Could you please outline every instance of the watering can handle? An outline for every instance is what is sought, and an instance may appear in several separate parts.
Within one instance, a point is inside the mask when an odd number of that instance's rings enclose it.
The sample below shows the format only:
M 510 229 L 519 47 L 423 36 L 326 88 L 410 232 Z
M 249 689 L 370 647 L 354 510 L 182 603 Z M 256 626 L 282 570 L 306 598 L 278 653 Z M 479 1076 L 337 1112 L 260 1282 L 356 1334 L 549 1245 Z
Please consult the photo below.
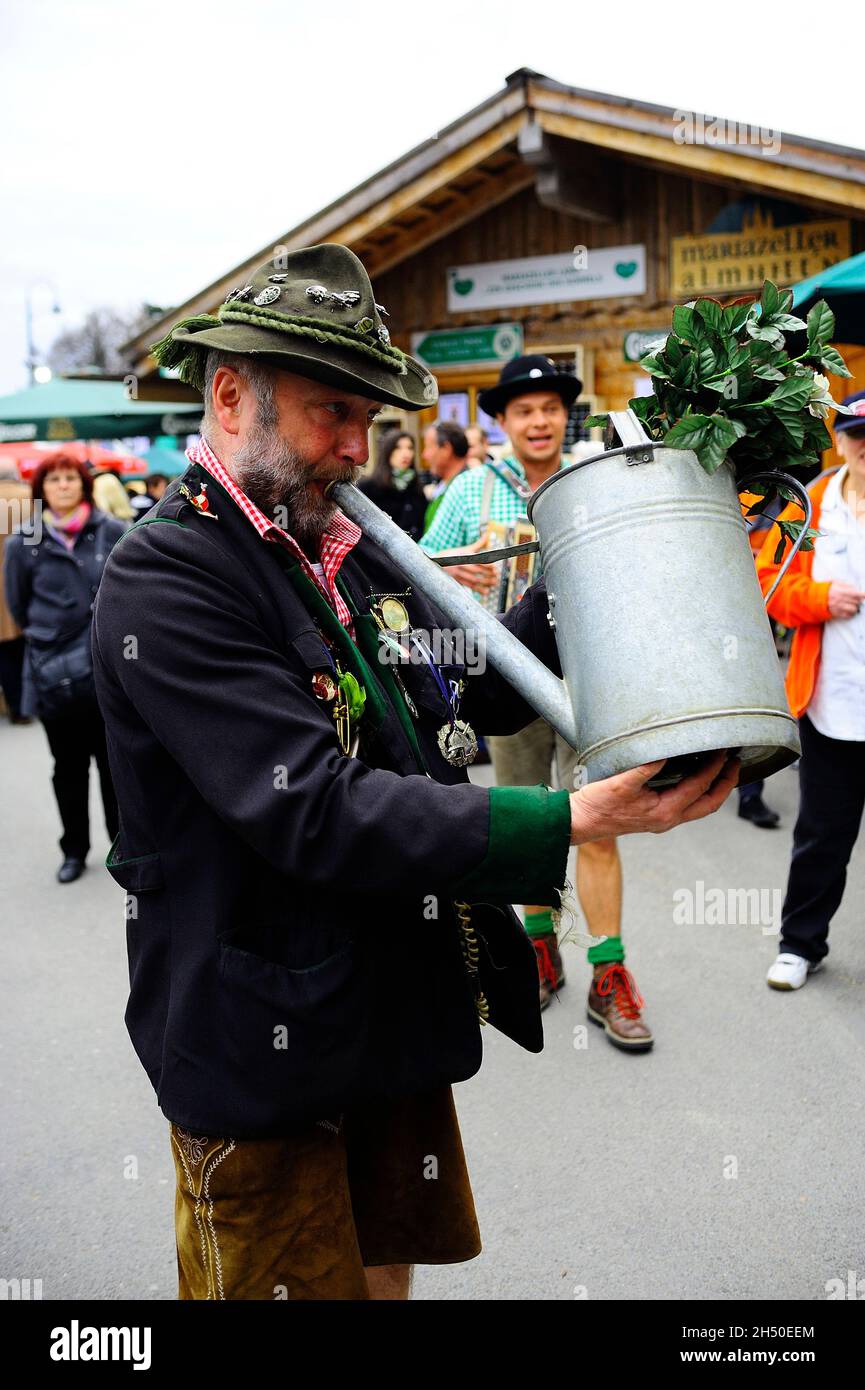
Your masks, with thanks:
M 738 492 L 749 490 L 751 483 L 769 480 L 783 483 L 797 494 L 805 514 L 805 520 L 799 535 L 782 565 L 771 588 L 765 596 L 764 603 L 767 605 L 800 548 L 810 527 L 813 511 L 811 500 L 806 488 L 796 479 L 778 470 L 767 470 L 748 475 L 738 485 Z
M 625 449 L 653 443 L 645 432 L 641 421 L 632 409 L 628 409 L 624 411 L 610 412 L 607 417 Z

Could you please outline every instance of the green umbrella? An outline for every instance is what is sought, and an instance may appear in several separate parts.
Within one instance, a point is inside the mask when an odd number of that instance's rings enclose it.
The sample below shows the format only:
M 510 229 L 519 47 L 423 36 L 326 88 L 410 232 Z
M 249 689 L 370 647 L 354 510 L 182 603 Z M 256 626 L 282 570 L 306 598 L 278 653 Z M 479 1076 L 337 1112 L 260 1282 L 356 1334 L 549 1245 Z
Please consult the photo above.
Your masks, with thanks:
M 79 439 L 108 439 L 133 436 L 183 435 L 197 432 L 202 412 L 201 406 L 190 402 L 146 401 L 129 398 L 123 382 L 95 380 L 56 379 L 0 398 L 0 441 L 23 441 L 42 440 L 61 442 Z
M 800 317 L 806 317 L 808 312 L 818 300 L 824 299 L 835 315 L 836 320 L 833 341 L 852 344 L 865 344 L 865 251 L 822 270 L 793 287 L 793 311 Z

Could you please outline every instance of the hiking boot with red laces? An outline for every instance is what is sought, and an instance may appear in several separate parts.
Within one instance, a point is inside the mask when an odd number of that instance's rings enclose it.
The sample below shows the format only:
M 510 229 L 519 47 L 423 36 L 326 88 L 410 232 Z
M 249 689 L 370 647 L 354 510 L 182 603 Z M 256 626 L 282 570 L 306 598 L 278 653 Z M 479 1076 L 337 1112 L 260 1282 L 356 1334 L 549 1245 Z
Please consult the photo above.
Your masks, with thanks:
M 537 955 L 539 978 L 540 1006 L 541 1010 L 547 1007 L 553 994 L 565 984 L 565 978 L 561 956 L 558 948 L 556 934 L 552 932 L 531 938 Z
M 587 1013 L 589 1018 L 604 1028 L 609 1039 L 614 1045 L 630 1051 L 648 1050 L 653 1044 L 653 1035 L 640 1016 L 645 1003 L 631 974 L 621 962 L 594 966 L 594 975 L 588 996 Z

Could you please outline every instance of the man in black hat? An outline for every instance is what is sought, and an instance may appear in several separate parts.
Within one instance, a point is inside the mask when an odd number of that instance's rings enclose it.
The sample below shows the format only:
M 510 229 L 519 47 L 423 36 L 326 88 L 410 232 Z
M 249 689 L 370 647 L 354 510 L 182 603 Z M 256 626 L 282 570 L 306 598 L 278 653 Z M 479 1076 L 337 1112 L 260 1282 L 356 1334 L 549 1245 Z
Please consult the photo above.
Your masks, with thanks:
M 276 256 L 229 296 L 218 313 L 184 321 L 153 352 L 205 393 L 203 436 L 186 473 L 114 549 L 94 610 L 94 665 L 122 824 L 106 863 L 126 891 L 131 989 L 126 1024 L 168 1120 L 177 1180 L 175 1212 L 180 1297 L 187 1299 L 355 1299 L 408 1297 L 410 1264 L 462 1262 L 479 1253 L 480 1241 L 451 1089 L 481 1066 L 481 1018 L 536 1052 L 542 1044 L 533 952 L 507 904 L 523 898 L 554 903 L 571 844 L 620 832 L 665 829 L 716 810 L 736 779 L 721 755 L 700 775 L 661 795 L 645 789 L 659 762 L 576 792 L 472 786 L 464 768 L 470 721 L 494 733 L 510 732 L 532 719 L 530 707 L 491 670 L 472 676 L 450 651 L 447 665 L 382 661 L 423 629 L 437 644 L 446 619 L 327 496 L 332 481 L 351 479 L 367 458 L 369 422 L 385 402 L 416 410 L 435 401 L 437 387 L 425 369 L 393 347 L 365 270 L 348 249 L 325 245 Z M 542 581 L 505 621 L 519 640 L 559 671 Z
M 562 452 L 569 410 L 582 388 L 576 376 L 558 372 L 549 357 L 529 354 L 504 365 L 497 385 L 479 394 L 479 406 L 496 419 L 509 438 L 512 452 L 498 463 L 490 462 L 454 482 L 420 545 L 430 553 L 479 549 L 485 546 L 484 534 L 489 521 L 510 525 L 525 515 L 530 494 L 565 464 Z M 641 1013 L 644 1002 L 627 968 L 621 934 L 622 882 L 621 862 L 614 837 L 587 845 L 577 856 L 577 891 L 591 934 L 607 938 L 587 951 L 593 973 L 587 1005 L 589 1019 L 603 1027 L 610 1042 L 627 1051 L 644 1051 L 652 1047 L 653 1036 Z M 578 769 L 576 752 L 540 717 L 516 734 L 488 740 L 498 785 L 533 785 L 550 782 L 554 764 L 559 786 L 571 789 Z M 557 911 L 543 905 L 525 904 L 525 925 L 537 953 L 541 1008 L 566 981 L 556 935 Z M 451 575 L 482 592 L 494 582 L 491 566 L 467 565 L 449 567 Z

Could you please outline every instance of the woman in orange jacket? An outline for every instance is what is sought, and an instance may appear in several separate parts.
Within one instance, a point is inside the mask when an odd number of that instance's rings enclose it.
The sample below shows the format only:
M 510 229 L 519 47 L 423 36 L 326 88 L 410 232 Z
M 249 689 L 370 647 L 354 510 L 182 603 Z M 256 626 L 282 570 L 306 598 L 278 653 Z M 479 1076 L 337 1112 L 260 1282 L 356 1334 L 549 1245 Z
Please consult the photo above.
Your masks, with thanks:
M 798 552 L 768 605 L 770 615 L 795 631 L 786 682 L 790 710 L 801 721 L 800 802 L 781 928 L 780 952 L 766 979 L 774 989 L 798 989 L 827 955 L 829 924 L 842 899 L 848 862 L 857 838 L 865 800 L 865 391 L 844 400 L 855 412 L 835 419 L 836 448 L 843 461 L 841 467 L 821 475 L 809 488 L 813 509 L 812 526 L 820 532 L 812 552 Z M 781 534 L 774 524 L 757 557 L 758 574 L 764 594 L 769 591 L 780 569 L 773 556 Z M 782 512 L 778 520 L 801 520 L 801 507 L 793 503 Z

